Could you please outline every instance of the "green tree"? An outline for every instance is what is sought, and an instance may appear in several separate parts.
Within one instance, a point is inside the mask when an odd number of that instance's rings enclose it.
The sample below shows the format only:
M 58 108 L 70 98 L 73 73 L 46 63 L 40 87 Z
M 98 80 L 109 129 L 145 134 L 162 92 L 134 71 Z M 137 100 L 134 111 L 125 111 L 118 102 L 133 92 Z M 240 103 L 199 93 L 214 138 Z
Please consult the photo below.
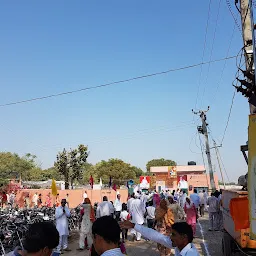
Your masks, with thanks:
M 176 162 L 172 160 L 162 158 L 160 159 L 153 159 L 149 161 L 146 165 L 147 172 L 150 173 L 150 167 L 159 166 L 176 166 Z
M 35 162 L 36 157 L 30 154 L 27 154 L 21 158 L 18 154 L 9 152 L 0 152 L 0 178 L 1 182 L 6 181 L 10 179 L 17 179 L 30 180 L 31 172 L 34 168 L 38 168 Z
M 65 183 L 65 189 L 68 189 L 69 187 L 69 168 L 68 153 L 65 148 L 64 148 L 62 152 L 59 152 L 56 158 L 56 163 L 55 161 L 54 166 L 58 171 L 61 175 L 63 175 Z
M 72 187 L 73 185 L 73 184 L 75 180 L 79 181 L 82 177 L 82 170 L 83 172 L 82 166 L 86 163 L 88 156 L 88 151 L 87 147 L 81 144 L 81 145 L 78 146 L 78 149 L 71 150 L 69 154 L 69 159 L 70 177 L 70 182 Z
M 70 183 L 72 187 L 75 180 L 79 181 L 82 178 L 83 164 L 84 166 L 88 157 L 88 149 L 85 145 L 80 144 L 77 149 L 70 149 L 70 152 L 66 151 L 64 147 L 63 151 L 58 153 L 57 158 L 57 159 L 54 165 L 57 170 L 58 170 L 60 174 L 64 176 L 65 184 L 65 188 L 68 189 Z
M 94 179 L 98 179 L 102 178 L 103 183 L 108 184 L 110 176 L 111 178 L 112 176 L 112 182 L 118 185 L 125 184 L 127 180 L 136 178 L 136 173 L 134 167 L 133 167 L 129 164 L 119 159 L 110 159 L 107 161 L 102 160 L 102 161 L 96 164 L 92 170 Z

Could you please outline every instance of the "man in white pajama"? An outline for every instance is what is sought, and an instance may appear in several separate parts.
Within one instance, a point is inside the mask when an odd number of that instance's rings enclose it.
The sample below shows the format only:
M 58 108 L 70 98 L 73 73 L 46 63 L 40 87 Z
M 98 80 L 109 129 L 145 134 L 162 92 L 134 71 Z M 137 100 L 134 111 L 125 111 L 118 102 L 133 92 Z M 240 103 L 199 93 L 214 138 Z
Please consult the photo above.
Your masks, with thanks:
M 130 210 L 132 217 L 132 221 L 134 224 L 138 224 L 142 225 L 144 222 L 144 218 L 145 210 L 144 203 L 138 198 L 137 198 L 133 200 L 131 204 L 131 208 Z M 131 233 L 133 236 L 133 242 L 135 238 L 135 236 L 137 241 L 140 241 L 141 237 L 141 233 L 136 231 L 137 230 L 133 229 L 132 228 Z
M 56 227 L 59 233 L 59 244 L 57 248 L 58 251 L 60 251 L 63 249 L 65 251 L 70 251 L 68 248 L 68 237 L 69 233 L 68 226 L 68 219 L 70 216 L 70 212 L 67 206 L 66 205 L 66 199 L 62 199 L 61 204 L 61 206 L 57 207 L 55 212 L 56 222 Z

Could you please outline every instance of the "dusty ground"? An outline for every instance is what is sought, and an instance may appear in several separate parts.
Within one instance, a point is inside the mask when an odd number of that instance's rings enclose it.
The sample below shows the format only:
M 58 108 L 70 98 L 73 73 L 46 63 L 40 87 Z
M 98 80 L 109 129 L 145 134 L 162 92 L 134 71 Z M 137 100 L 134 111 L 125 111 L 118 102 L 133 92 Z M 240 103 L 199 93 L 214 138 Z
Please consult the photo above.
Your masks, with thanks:
M 221 256 L 222 254 L 221 246 L 222 232 L 218 232 L 208 231 L 208 215 L 204 218 L 200 218 L 198 223 L 197 228 L 196 238 L 194 239 L 194 243 L 198 250 L 200 255 L 205 256 Z M 158 256 L 159 254 L 156 248 L 156 244 L 152 242 L 148 242 L 143 239 L 139 242 L 129 242 L 131 241 L 126 242 L 127 254 L 130 256 L 138 256 L 145 255 L 154 256 Z M 81 252 L 76 250 L 78 247 L 78 234 L 73 234 L 70 243 L 70 247 L 72 251 L 63 255 L 67 256 L 76 255 L 81 256 L 85 256 L 89 255 L 89 251 L 83 251 Z

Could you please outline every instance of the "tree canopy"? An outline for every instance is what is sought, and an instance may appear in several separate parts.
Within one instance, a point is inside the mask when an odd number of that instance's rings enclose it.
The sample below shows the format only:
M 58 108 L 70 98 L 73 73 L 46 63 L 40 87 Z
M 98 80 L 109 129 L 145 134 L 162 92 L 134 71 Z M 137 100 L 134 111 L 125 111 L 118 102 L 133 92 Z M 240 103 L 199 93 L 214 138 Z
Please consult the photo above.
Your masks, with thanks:
M 72 187 L 75 180 L 79 181 L 82 177 L 83 166 L 86 162 L 88 155 L 88 151 L 87 147 L 81 144 L 80 144 L 77 149 L 70 149 L 70 151 L 66 151 L 64 147 L 63 151 L 58 153 L 56 161 L 54 164 L 54 166 L 58 171 L 61 175 L 63 175 L 65 182 L 65 188 L 68 189 L 69 187 L 69 183 Z
M 89 179 L 90 175 L 92 175 L 94 179 L 98 181 L 101 177 L 103 183 L 108 184 L 110 177 L 112 178 L 112 182 L 118 185 L 125 184 L 127 180 L 131 179 L 135 179 L 142 175 L 143 171 L 139 168 L 132 166 L 128 163 L 127 163 L 120 159 L 110 159 L 107 161 L 103 160 L 95 165 L 96 166 L 88 166 L 88 172 L 85 173 L 87 180 Z
M 172 160 L 162 158 L 160 159 L 153 159 L 149 161 L 148 162 L 146 165 L 147 172 L 149 173 L 150 171 L 150 167 L 159 166 L 176 166 L 176 162 Z

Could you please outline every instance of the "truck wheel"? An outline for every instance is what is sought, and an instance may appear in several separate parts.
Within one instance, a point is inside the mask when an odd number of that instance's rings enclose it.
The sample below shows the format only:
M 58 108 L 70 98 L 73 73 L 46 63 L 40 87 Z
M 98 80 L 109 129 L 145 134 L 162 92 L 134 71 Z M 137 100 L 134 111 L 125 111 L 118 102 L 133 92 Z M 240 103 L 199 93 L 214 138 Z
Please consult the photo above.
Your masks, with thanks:
M 222 255 L 225 256 L 229 256 L 233 255 L 233 249 L 232 251 L 233 245 L 233 240 L 230 235 L 226 232 L 223 233 L 222 244 Z

